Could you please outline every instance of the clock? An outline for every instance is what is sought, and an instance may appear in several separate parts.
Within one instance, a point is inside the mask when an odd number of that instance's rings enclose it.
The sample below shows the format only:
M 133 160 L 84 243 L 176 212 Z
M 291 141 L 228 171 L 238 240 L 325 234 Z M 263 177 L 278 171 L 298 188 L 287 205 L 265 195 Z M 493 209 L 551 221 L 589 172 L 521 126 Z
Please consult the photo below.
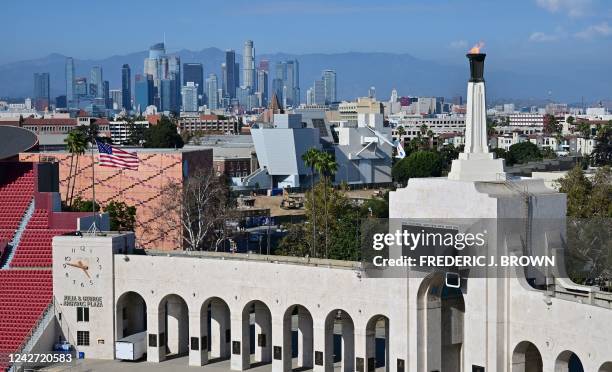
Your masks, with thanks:
M 70 252 L 65 256 L 62 265 L 64 278 L 71 284 L 76 287 L 84 288 L 89 287 L 94 287 L 100 278 L 103 268 L 102 262 L 100 256 L 94 254 L 94 250 L 83 245 L 82 245 L 77 248 L 72 248 Z

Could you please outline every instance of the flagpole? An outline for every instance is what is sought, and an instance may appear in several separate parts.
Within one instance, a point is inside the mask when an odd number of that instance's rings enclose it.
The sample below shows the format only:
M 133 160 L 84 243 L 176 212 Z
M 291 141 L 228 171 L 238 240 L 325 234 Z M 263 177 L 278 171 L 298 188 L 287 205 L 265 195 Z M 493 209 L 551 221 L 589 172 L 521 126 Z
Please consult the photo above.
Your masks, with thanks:
M 94 146 L 92 142 L 91 151 L 92 174 L 92 213 L 93 223 L 89 229 L 91 233 L 95 236 L 97 232 L 97 227 L 96 222 L 97 218 L 96 213 L 96 209 L 95 186 L 95 167 Z M 96 145 L 97 147 L 97 142 Z

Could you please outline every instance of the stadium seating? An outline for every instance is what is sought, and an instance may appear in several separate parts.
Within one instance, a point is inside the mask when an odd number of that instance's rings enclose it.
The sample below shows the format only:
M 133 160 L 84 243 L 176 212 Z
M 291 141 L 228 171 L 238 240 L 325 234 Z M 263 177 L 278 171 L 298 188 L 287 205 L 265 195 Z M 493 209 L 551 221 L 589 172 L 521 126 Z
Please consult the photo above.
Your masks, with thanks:
M 3 184 L 0 182 L 0 211 L 0 238 L 7 238 L 5 234 L 9 234 L 16 230 L 25 212 L 33 197 L 35 180 L 33 168 L 31 164 L 17 164 L 12 166 L 3 165 L 4 174 L 7 181 Z M 12 234 L 8 239 L 12 239 Z
M 50 269 L 40 270 L 0 270 L 0 321 L 0 357 L 0 371 L 4 371 L 8 366 L 8 354 L 15 352 L 22 344 L 51 301 L 52 297 L 52 273 Z
M 37 209 L 29 221 L 18 245 L 10 265 L 12 267 L 50 267 L 52 264 L 52 237 L 60 235 L 69 232 L 69 230 L 49 229 L 48 213 L 47 210 Z
M 0 269 L 0 372 L 9 367 L 9 354 L 16 352 L 25 341 L 52 300 L 52 236 L 61 235 L 69 231 L 60 229 L 50 229 L 49 211 L 40 208 L 35 210 L 27 225 L 15 250 L 8 269 Z M 0 175 L 0 240 L 11 241 L 29 205 L 34 198 L 36 179 L 32 163 L 0 163 L 1 170 Z

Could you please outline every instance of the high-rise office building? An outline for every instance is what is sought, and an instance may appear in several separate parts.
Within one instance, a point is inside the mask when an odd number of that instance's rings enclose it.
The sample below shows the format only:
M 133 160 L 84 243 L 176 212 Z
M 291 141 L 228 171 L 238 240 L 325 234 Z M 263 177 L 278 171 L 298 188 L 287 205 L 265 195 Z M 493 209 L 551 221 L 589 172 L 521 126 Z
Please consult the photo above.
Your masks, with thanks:
M 90 95 L 94 98 L 104 98 L 103 72 L 101 66 L 95 66 L 91 68 L 90 77 Z
M 207 89 L 206 89 L 208 100 L 208 108 L 213 110 L 218 108 L 218 85 L 217 76 L 214 74 L 210 74 L 206 80 L 206 85 Z M 235 90 L 234 93 L 235 95 Z
M 368 91 L 368 97 L 374 99 L 376 98 L 376 88 L 373 86 L 371 86 Z
M 324 84 L 324 88 L 325 104 L 330 104 L 337 101 L 337 91 L 336 72 L 333 70 L 324 70 L 322 76 Z
M 187 84 L 181 89 L 182 101 L 182 112 L 198 112 L 198 85 L 190 81 L 185 83 Z
M 43 110 L 49 107 L 50 101 L 50 77 L 49 73 L 34 73 L 34 86 L 33 95 L 35 106 L 37 110 Z
M 283 90 L 284 82 L 283 80 L 279 78 L 275 78 L 272 82 L 272 93 L 275 94 L 279 102 L 279 103 L 284 102 L 283 95 Z
M 167 79 L 175 80 L 175 97 L 177 108 L 180 104 L 181 100 L 181 64 L 180 57 L 176 56 L 168 56 L 168 70 Z
M 287 97 L 285 98 L 287 102 L 286 103 L 293 106 L 298 106 L 300 103 L 299 73 L 299 63 L 296 59 L 292 61 L 287 61 L 287 77 L 285 85 L 287 90 L 289 94 L 289 100 L 287 100 Z
M 66 59 L 65 71 L 66 85 L 66 91 L 67 107 L 72 107 L 72 103 L 75 99 L 74 95 L 75 75 L 75 71 L 74 60 L 71 56 Z
M 174 112 L 178 112 L 178 103 L 176 93 L 176 89 L 177 81 L 173 79 L 162 79 L 160 86 L 160 96 L 159 94 L 160 102 L 160 110 L 163 111 Z
M 314 87 L 311 87 L 307 89 L 306 94 L 306 104 L 309 105 L 313 105 L 314 103 L 315 98 L 314 97 Z
M 259 106 L 263 107 L 267 107 L 268 97 L 268 74 L 267 70 L 261 69 L 257 71 L 257 92 L 260 98 Z
M 82 97 L 84 97 L 88 95 L 88 83 L 86 78 L 84 77 L 79 77 L 75 79 L 74 94 L 75 101 Z
M 145 59 L 144 64 L 144 74 L 152 76 L 154 89 L 153 92 L 153 104 L 160 105 L 160 98 L 159 98 L 162 79 L 167 79 L 168 67 L 168 60 L 166 56 L 165 43 L 156 43 L 149 48 L 149 53 L 148 58 Z
M 299 76 L 299 62 L 296 60 L 287 61 L 277 62 L 276 66 L 275 77 L 273 84 L 273 88 L 277 95 L 277 98 L 282 101 L 284 107 L 291 106 L 295 106 L 299 105 L 300 101 Z M 280 84 L 278 80 L 282 80 L 282 87 Z
M 66 95 L 60 95 L 55 98 L 55 107 L 58 108 L 67 108 L 67 100 Z
M 143 75 L 137 74 L 135 77 L 135 109 L 139 112 L 144 112 L 147 106 L 152 105 L 154 101 L 154 97 L 153 95 L 154 91 L 153 76 L 148 74 Z
M 201 104 L 204 96 L 203 68 L 202 63 L 184 63 L 183 68 L 183 84 L 186 85 L 190 82 L 197 86 L 198 104 Z
M 243 58 L 243 77 L 242 86 L 246 88 L 251 92 L 253 92 L 256 90 L 255 63 L 255 52 L 253 42 L 252 40 L 247 40 L 244 45 Z
M 224 94 L 230 98 L 236 98 L 236 81 L 237 77 L 236 75 L 235 50 L 226 50 L 225 55 L 225 75 L 224 79 L 225 83 L 225 90 Z M 209 74 L 209 78 L 211 77 Z
M 104 104 L 107 109 L 111 109 L 112 107 L 112 102 L 110 98 L 110 86 L 109 81 L 105 80 L 102 85 L 102 99 L 104 100 Z
M 325 94 L 326 93 L 325 86 L 325 81 L 323 80 L 315 80 L 314 82 L 312 94 L 312 100 L 313 100 L 312 104 L 319 105 L 323 105 L 326 103 L 326 99 Z
M 112 89 L 109 91 L 112 108 L 114 110 L 118 110 L 122 109 L 123 106 L 122 91 L 121 89 Z
M 219 97 L 228 97 L 227 82 L 227 75 L 226 70 L 227 72 L 227 66 L 225 62 L 224 61 L 221 65 L 221 85 L 220 89 L 222 90 L 222 95 Z
M 113 102 L 119 107 L 117 108 L 122 108 L 128 111 L 132 109 L 131 100 L 131 72 L 130 68 L 128 64 L 124 64 L 122 67 L 122 77 L 121 98 L 121 102 L 117 101 Z

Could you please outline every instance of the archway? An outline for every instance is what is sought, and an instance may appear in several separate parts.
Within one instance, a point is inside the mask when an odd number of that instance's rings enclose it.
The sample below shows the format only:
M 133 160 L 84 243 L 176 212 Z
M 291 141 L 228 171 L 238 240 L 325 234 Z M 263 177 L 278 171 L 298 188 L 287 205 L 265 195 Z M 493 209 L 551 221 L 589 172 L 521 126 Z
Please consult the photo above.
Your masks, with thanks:
M 446 287 L 443 273 L 434 273 L 422 281 L 417 295 L 418 349 L 418 356 L 417 360 L 418 370 L 429 371 L 461 371 L 463 336 L 463 321 L 465 308 L 462 289 Z
M 206 361 L 213 362 L 230 358 L 231 328 L 230 309 L 226 302 L 218 297 L 213 297 L 204 302 L 201 308 L 200 318 L 201 324 L 201 348 L 206 357 Z
M 146 303 L 142 296 L 135 292 L 130 291 L 122 294 L 118 299 L 116 303 L 116 314 L 115 318 L 116 326 L 116 338 L 119 340 L 125 337 L 138 333 L 147 331 L 147 308 Z
M 580 359 L 574 352 L 567 350 L 561 353 L 557 358 L 555 364 L 555 372 L 584 372 L 584 368 Z
M 309 311 L 303 305 L 294 305 L 287 309 L 283 317 L 283 336 L 282 357 L 285 370 L 296 368 L 305 369 L 313 367 L 313 319 Z
M 372 371 L 384 368 L 385 371 L 390 371 L 389 354 L 389 318 L 383 315 L 376 315 L 369 320 L 366 326 L 366 358 L 365 362 L 367 367 L 365 371 Z
M 349 314 L 345 310 L 337 309 L 330 312 L 327 316 L 325 322 L 325 343 L 324 360 L 325 370 L 329 370 L 338 366 L 345 372 L 354 372 L 355 351 L 354 332 L 354 323 Z
M 244 308 L 242 312 L 242 341 L 241 352 L 244 368 L 249 368 L 249 366 L 266 364 L 272 362 L 272 330 L 271 313 L 267 305 L 260 301 L 255 300 L 248 303 Z
M 600 367 L 598 372 L 612 372 L 612 362 L 606 362 Z
M 526 341 L 518 343 L 513 352 L 512 359 L 512 372 L 543 372 L 543 364 L 541 355 L 536 346 L 533 343 Z
M 178 356 L 185 354 L 189 352 L 189 314 L 188 307 L 184 299 L 178 295 L 171 294 L 164 297 L 160 302 L 158 307 L 160 347 L 165 345 L 167 357 Z

